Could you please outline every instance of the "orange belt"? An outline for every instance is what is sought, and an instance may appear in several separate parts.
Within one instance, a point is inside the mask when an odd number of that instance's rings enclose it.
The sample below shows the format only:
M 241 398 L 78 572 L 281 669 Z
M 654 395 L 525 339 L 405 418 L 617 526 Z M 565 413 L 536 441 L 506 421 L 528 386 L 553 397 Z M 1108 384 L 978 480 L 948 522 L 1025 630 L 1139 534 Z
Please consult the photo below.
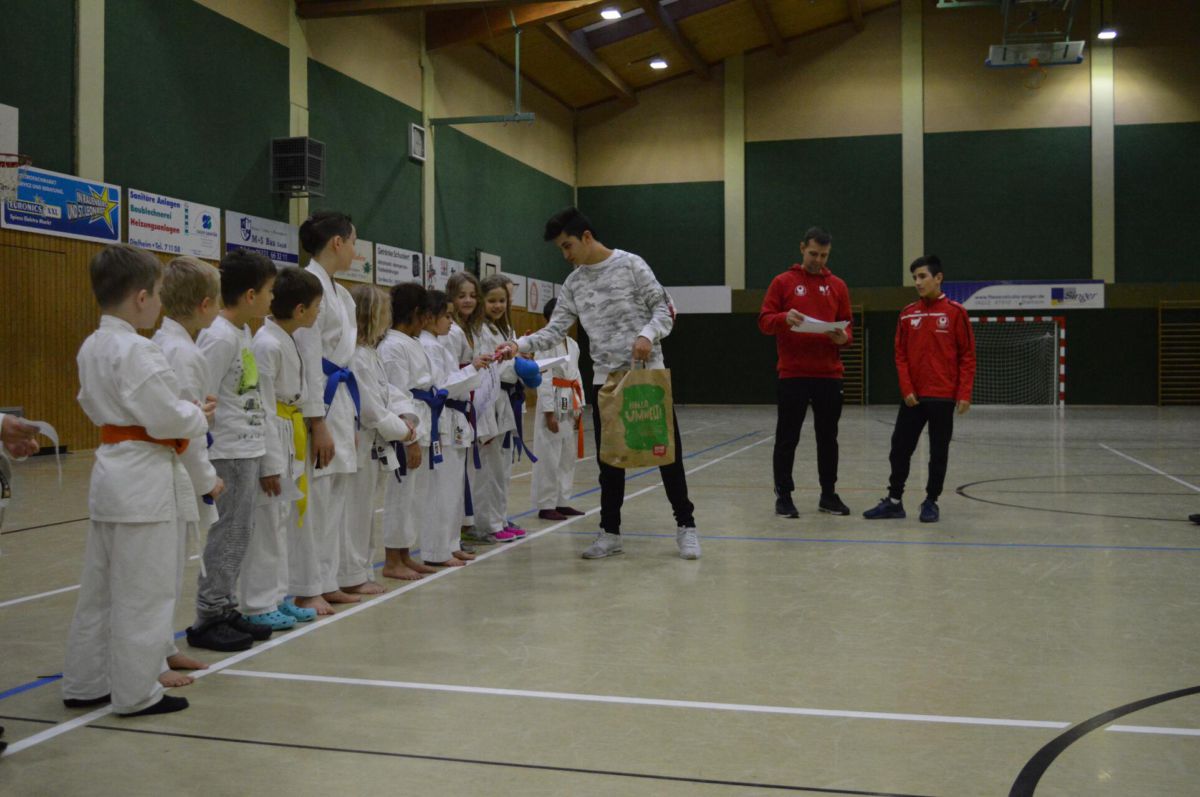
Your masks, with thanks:
M 573 410 L 580 410 L 582 405 L 583 395 L 582 388 L 578 380 L 570 380 L 559 377 L 552 377 L 552 383 L 555 388 L 568 388 L 572 390 Z M 584 432 L 583 428 L 582 417 L 576 419 L 577 429 L 577 457 L 581 460 L 584 456 Z
M 144 427 L 138 426 L 121 426 L 105 424 L 101 426 L 101 443 L 106 444 L 115 444 L 127 441 L 141 441 L 157 444 L 173 449 L 177 455 L 181 455 L 187 450 L 190 441 L 186 439 L 159 439 L 150 436 Z

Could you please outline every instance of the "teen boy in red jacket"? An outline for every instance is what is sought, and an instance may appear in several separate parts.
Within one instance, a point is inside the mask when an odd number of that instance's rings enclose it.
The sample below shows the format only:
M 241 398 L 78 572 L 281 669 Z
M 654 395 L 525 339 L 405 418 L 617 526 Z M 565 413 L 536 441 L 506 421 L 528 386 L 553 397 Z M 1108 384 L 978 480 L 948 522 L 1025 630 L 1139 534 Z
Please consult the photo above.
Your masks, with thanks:
M 895 360 L 903 399 L 891 439 L 889 494 L 875 507 L 862 513 L 868 519 L 905 518 L 901 497 L 910 471 L 910 461 L 924 426 L 929 425 L 930 453 L 926 498 L 921 507 L 920 522 L 936 522 L 940 516 L 937 501 L 943 488 L 953 427 L 954 412 L 965 413 L 970 407 L 976 364 L 973 332 L 966 310 L 959 304 L 948 299 L 941 291 L 943 276 L 941 262 L 935 254 L 917 258 L 909 267 L 920 299 L 901 311 L 895 339 Z
M 848 515 L 850 511 L 834 491 L 838 466 L 838 427 L 843 401 L 841 348 L 851 341 L 851 327 L 818 334 L 791 332 L 791 326 L 801 323 L 803 314 L 820 321 L 851 321 L 849 294 L 845 283 L 826 267 L 831 247 L 831 235 L 816 226 L 806 231 L 801 249 L 803 261 L 773 279 L 764 300 L 758 322 L 761 332 L 776 337 L 778 357 L 777 422 L 773 456 L 773 468 L 777 515 L 793 518 L 800 516 L 790 496 L 794 488 L 792 473 L 796 448 L 809 403 L 813 408 L 819 482 L 822 489 L 818 509 L 829 514 Z

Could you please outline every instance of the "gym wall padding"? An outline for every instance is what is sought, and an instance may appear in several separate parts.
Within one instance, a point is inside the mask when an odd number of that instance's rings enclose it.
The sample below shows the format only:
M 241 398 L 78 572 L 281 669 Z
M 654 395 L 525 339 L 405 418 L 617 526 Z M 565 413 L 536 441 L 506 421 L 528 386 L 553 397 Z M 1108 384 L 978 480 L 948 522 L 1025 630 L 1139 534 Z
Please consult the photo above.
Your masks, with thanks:
M 75 0 L 41 0 L 5 4 L 0 22 L 0 103 L 19 108 L 19 152 L 33 158 L 36 166 L 57 172 L 74 173 L 75 37 Z
M 309 106 L 309 134 L 326 145 L 326 196 L 310 199 L 310 210 L 335 209 L 352 214 L 360 239 L 416 250 L 421 250 L 421 220 L 422 166 L 407 159 L 408 125 L 421 123 L 421 112 L 310 58 L 308 62 Z
M 1200 123 L 1189 123 L 1125 125 L 1115 128 L 1116 234 L 1116 277 L 1119 282 L 1149 282 L 1200 281 L 1200 253 L 1196 247 L 1197 210 L 1200 206 Z
M 477 248 L 501 256 L 504 270 L 561 284 L 569 272 L 569 267 L 555 248 L 541 239 L 545 221 L 557 211 L 572 204 L 573 194 L 571 186 L 498 151 L 451 127 L 441 126 L 436 129 L 434 147 L 436 162 L 435 255 L 473 264 Z
M 1089 128 L 1051 128 L 926 134 L 924 138 L 925 166 L 925 249 L 940 256 L 954 279 L 1091 279 L 1091 173 Z
M 688 182 L 682 183 L 581 187 L 578 191 L 579 208 L 596 227 L 598 239 L 608 246 L 633 252 L 644 258 L 663 285 L 721 285 L 724 281 L 724 249 L 723 182 Z
M 105 176 L 108 181 L 275 219 L 286 220 L 287 203 L 269 191 L 269 149 L 271 139 L 289 135 L 289 85 L 287 48 L 189 0 L 123 0 L 105 4 Z
M 851 287 L 896 284 L 902 253 L 901 192 L 901 138 L 897 135 L 882 135 L 747 143 L 746 148 L 746 287 L 763 289 L 777 275 L 799 260 L 800 239 L 807 227 L 823 227 L 834 237 L 829 266 Z

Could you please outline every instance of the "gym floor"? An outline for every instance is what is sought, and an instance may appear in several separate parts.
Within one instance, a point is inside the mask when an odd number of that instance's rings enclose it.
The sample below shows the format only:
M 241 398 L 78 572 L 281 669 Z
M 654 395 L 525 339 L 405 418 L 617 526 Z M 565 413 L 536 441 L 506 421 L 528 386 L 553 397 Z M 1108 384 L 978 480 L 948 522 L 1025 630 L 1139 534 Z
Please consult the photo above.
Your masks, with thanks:
M 655 471 L 630 471 L 624 516 L 625 554 L 596 562 L 578 558 L 596 528 L 595 463 L 579 463 L 574 504 L 589 515 L 551 525 L 526 514 L 527 540 L 487 551 L 475 563 L 387 593 L 224 659 L 204 651 L 213 668 L 184 690 L 191 709 L 167 716 L 130 719 L 62 707 L 58 680 L 85 539 L 90 451 L 65 456 L 60 489 L 52 456 L 18 466 L 17 494 L 0 541 L 0 723 L 11 746 L 0 764 L 0 793 L 13 795 L 268 794 L 359 794 L 391 787 L 447 795 L 747 795 L 781 793 L 961 797 L 965 795 L 1195 795 L 1200 778 L 1200 529 L 1185 518 L 1200 510 L 1200 408 L 976 408 L 957 421 L 940 524 L 917 523 L 926 452 L 924 441 L 915 456 L 905 520 L 865 521 L 860 514 L 884 495 L 893 407 L 846 407 L 842 418 L 839 494 L 853 511 L 849 518 L 818 514 L 814 446 L 809 423 L 797 451 L 798 521 L 774 517 L 770 470 L 773 406 L 679 408 L 690 487 L 704 549 L 698 563 L 677 559 L 672 519 Z M 529 506 L 528 463 L 517 463 L 510 506 L 514 514 Z M 181 631 L 191 619 L 192 561 L 176 619 Z

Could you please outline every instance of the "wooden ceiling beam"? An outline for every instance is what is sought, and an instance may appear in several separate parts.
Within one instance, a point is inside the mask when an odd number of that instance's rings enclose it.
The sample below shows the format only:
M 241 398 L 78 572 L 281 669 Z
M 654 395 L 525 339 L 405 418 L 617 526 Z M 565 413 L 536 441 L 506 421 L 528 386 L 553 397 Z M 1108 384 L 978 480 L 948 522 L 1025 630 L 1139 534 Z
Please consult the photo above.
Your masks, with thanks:
M 599 5 L 603 0 L 561 0 L 557 2 L 536 2 L 495 9 L 472 9 L 452 11 L 433 11 L 426 14 L 426 49 L 432 51 L 453 45 L 481 43 L 496 35 L 509 33 L 514 29 L 507 11 L 511 10 L 518 27 L 525 27 L 557 20 L 577 14 L 592 6 Z
M 645 13 L 668 39 L 673 47 L 690 65 L 693 71 L 701 78 L 706 80 L 711 77 L 709 66 L 691 43 L 681 33 L 674 19 L 668 14 L 664 12 L 659 0 L 639 0 L 639 4 Z
M 627 105 L 636 104 L 637 99 L 632 89 L 605 63 L 588 46 L 583 33 L 579 31 L 572 33 L 559 21 L 551 21 L 544 26 L 548 36 L 562 51 L 587 68 L 590 73 L 607 89 L 616 95 L 618 100 Z
M 509 4 L 511 0 L 295 0 L 297 15 L 303 19 L 321 19 L 409 11 L 408 12 L 462 9 L 477 9 L 491 7 L 502 7 Z
M 847 0 L 847 4 L 852 24 L 856 31 L 860 32 L 865 29 L 865 22 L 861 0 Z
M 751 4 L 762 28 L 771 46 L 777 55 L 781 57 L 787 54 L 787 46 L 774 19 L 766 0 L 751 0 Z

